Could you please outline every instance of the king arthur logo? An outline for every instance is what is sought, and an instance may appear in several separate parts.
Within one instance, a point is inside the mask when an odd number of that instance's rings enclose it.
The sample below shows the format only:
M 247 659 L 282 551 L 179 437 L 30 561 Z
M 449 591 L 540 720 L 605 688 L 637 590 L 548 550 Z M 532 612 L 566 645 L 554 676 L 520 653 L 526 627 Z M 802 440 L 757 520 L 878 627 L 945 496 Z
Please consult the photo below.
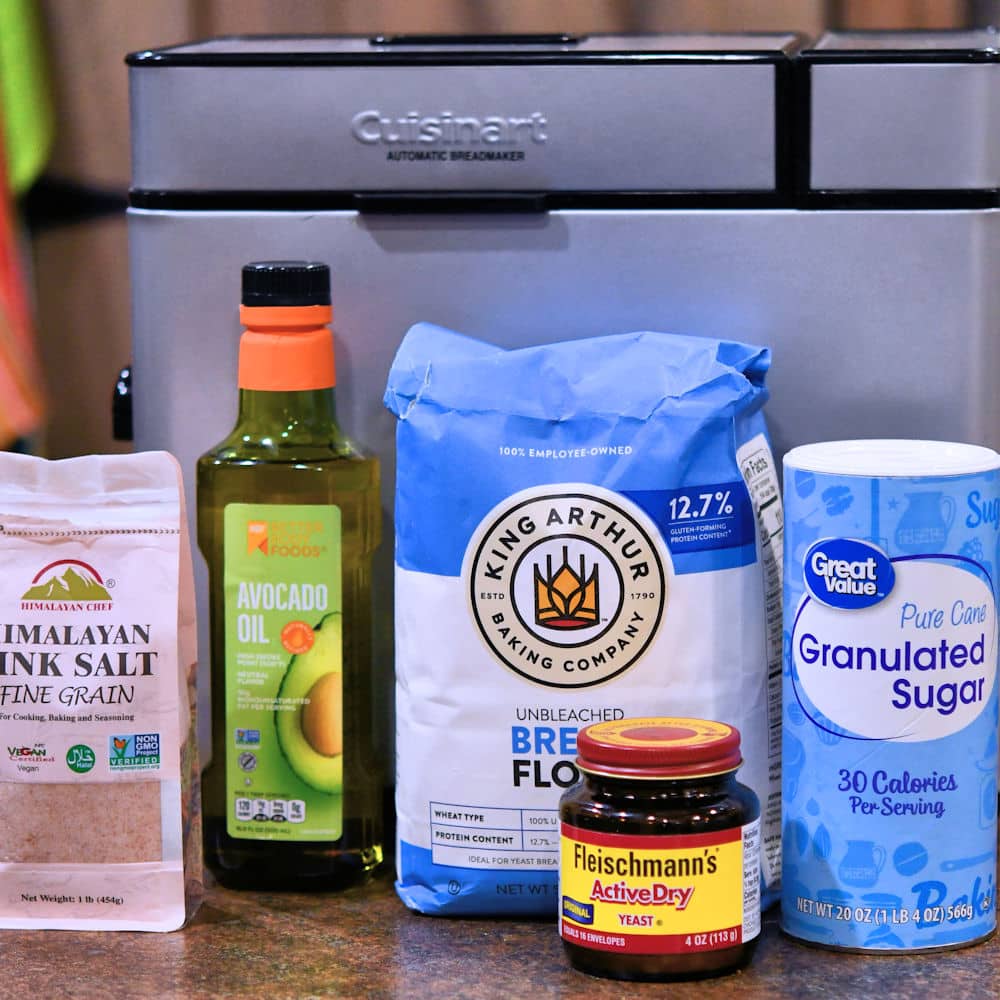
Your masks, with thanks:
M 544 578 L 536 562 L 535 567 L 536 598 L 535 611 L 535 622 L 540 626 L 564 630 L 585 628 L 594 625 L 599 619 L 598 565 L 594 562 L 590 577 L 586 577 L 585 558 L 581 553 L 578 574 L 569 565 L 568 546 L 562 546 L 562 563 L 554 573 L 552 554 L 546 556 L 546 574 Z
M 658 630 L 666 603 L 670 556 L 655 540 L 660 535 L 644 513 L 619 494 L 593 485 L 572 485 L 530 488 L 509 498 L 486 516 L 468 544 L 462 572 L 468 591 L 472 616 L 484 642 L 503 665 L 531 682 L 554 687 L 584 687 L 602 683 L 626 671 L 642 657 Z

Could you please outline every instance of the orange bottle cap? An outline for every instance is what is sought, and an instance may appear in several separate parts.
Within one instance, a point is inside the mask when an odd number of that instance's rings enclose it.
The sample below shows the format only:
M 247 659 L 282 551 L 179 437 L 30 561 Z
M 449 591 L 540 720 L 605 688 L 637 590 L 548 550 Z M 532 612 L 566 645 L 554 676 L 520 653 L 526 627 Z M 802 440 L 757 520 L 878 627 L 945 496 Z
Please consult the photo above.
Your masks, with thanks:
M 334 349 L 332 334 L 327 324 L 333 318 L 330 305 L 280 306 L 243 306 L 239 309 L 241 321 L 247 328 L 240 339 L 238 383 L 240 389 L 271 391 L 295 391 L 330 388 L 336 384 Z

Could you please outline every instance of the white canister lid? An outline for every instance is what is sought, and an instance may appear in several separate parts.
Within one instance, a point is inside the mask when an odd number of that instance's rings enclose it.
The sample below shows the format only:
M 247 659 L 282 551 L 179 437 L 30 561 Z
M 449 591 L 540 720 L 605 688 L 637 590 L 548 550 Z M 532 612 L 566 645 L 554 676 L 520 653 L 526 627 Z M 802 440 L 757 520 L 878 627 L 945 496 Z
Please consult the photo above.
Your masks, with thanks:
M 785 468 L 837 475 L 874 477 L 946 477 L 980 473 L 1000 469 L 1000 454 L 989 448 L 976 445 L 940 441 L 896 439 L 874 439 L 821 442 L 792 448 L 784 457 Z

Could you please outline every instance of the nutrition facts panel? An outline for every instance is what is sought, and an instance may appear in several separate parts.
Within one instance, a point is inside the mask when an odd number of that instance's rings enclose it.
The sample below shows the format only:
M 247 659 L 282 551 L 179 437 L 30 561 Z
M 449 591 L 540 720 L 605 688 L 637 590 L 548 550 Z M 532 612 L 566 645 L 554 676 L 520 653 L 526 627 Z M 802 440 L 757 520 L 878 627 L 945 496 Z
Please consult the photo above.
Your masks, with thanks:
M 761 558 L 764 575 L 768 681 L 769 756 L 773 759 L 779 758 L 781 747 L 782 600 L 783 538 L 783 511 L 777 474 L 770 448 L 763 436 L 758 435 L 739 449 L 737 456 L 741 470 L 756 511 L 761 540 Z
M 764 576 L 765 628 L 767 665 L 768 739 L 769 769 L 767 791 L 760 795 L 762 826 L 760 837 L 762 870 L 769 884 L 776 883 L 781 871 L 781 837 L 780 759 L 782 732 L 782 610 L 784 521 L 779 481 L 772 453 L 765 437 L 757 434 L 737 450 L 737 460 L 756 513 L 761 544 L 761 562 Z
M 433 861 L 437 864 L 471 868 L 490 869 L 508 867 L 512 869 L 551 869 L 557 867 L 559 846 L 559 820 L 557 810 L 499 808 L 432 802 L 429 806 Z
M 302 823 L 306 816 L 306 803 L 302 800 L 264 799 L 254 799 L 239 797 L 234 802 L 235 819 L 242 822 L 263 821 Z

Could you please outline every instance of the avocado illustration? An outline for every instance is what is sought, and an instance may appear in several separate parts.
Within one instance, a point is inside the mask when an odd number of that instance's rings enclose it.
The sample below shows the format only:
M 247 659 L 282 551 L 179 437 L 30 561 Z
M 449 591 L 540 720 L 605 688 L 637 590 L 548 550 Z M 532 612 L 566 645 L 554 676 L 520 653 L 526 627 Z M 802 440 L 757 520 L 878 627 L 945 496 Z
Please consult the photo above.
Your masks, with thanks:
M 291 770 L 304 782 L 318 791 L 336 795 L 342 791 L 343 775 L 342 625 L 340 613 L 333 613 L 324 617 L 315 630 L 315 640 L 309 651 L 291 656 L 278 692 L 278 699 L 290 699 L 294 707 L 275 710 L 275 722 L 279 747 Z

